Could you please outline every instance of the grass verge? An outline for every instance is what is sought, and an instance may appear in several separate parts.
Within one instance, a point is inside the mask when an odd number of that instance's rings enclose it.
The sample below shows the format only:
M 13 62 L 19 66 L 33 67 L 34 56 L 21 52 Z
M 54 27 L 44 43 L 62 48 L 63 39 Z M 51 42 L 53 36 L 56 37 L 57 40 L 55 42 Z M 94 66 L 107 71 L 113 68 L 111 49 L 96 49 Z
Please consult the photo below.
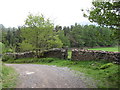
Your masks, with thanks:
M 86 74 L 87 76 L 91 77 L 95 80 L 97 81 L 97 87 L 100 88 L 118 88 L 120 86 L 120 82 L 119 78 L 120 72 L 118 69 L 119 69 L 119 65 L 108 62 L 104 60 L 92 61 L 79 61 L 63 60 L 55 58 L 26 58 L 28 59 L 24 59 L 10 60 L 6 62 L 9 63 L 23 63 L 21 64 L 26 63 L 41 64 L 50 65 L 54 65 L 64 67 L 68 67 L 72 69 L 73 70 L 79 71 Z
M 2 65 L 2 88 L 15 88 L 17 77 L 17 73 L 15 71 L 12 67 L 7 67 L 9 66 Z

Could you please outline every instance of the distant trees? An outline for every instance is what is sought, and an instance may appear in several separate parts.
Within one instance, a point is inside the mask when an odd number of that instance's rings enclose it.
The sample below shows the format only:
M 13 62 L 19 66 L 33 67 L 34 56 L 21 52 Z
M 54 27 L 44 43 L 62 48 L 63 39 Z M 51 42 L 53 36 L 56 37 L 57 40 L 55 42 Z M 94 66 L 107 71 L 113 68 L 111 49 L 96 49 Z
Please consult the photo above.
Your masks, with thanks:
M 58 35 L 60 40 L 62 41 L 64 47 L 70 47 L 70 43 L 69 36 L 65 36 L 64 32 L 65 34 L 64 30 L 60 30 L 62 31 L 59 31 Z
M 112 30 L 108 27 L 104 27 L 92 25 L 82 25 L 75 23 L 75 25 L 67 26 L 68 27 L 64 26 L 64 27 L 58 25 L 54 26 L 49 19 L 45 19 L 43 15 L 37 15 L 29 14 L 25 21 L 25 25 L 17 28 L 6 28 L 2 25 L 0 25 L 0 29 L 2 32 L 2 40 L 0 40 L 4 44 L 6 48 L 9 48 L 16 52 L 28 51 L 32 51 L 32 50 L 36 51 L 38 57 L 40 51 L 48 49 L 53 48 L 70 47 L 68 48 L 76 47 L 81 48 L 86 47 L 105 46 L 113 46 L 117 45 L 117 41 L 114 37 L 114 31 Z
M 75 25 L 70 26 L 72 27 L 63 27 L 63 29 L 59 31 L 59 36 L 62 42 L 63 42 L 63 46 L 74 47 L 87 47 L 102 46 L 113 46 L 117 44 L 117 42 L 115 38 L 113 37 L 114 35 L 114 31 L 113 31 L 110 29 L 106 27 L 102 27 L 93 25 L 87 25 L 83 26 L 76 23 L 75 24 Z
M 19 52 L 20 51 L 19 46 L 20 41 L 21 42 L 20 32 L 21 31 L 16 28 L 7 28 L 3 27 L 5 28 L 1 28 L 2 34 L 2 40 L 1 40 L 3 44 L 4 42 L 5 47 L 11 49 L 13 53 L 14 52 Z

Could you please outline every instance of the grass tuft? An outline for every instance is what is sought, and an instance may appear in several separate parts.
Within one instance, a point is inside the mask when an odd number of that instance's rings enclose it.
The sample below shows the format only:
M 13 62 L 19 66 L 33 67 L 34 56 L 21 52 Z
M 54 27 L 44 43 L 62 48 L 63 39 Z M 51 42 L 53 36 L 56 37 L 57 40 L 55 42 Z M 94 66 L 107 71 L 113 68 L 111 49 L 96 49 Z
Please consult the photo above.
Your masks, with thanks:
M 5 88 L 14 88 L 16 84 L 17 77 L 17 73 L 15 71 L 12 67 L 7 67 L 9 66 L 2 65 L 2 87 Z

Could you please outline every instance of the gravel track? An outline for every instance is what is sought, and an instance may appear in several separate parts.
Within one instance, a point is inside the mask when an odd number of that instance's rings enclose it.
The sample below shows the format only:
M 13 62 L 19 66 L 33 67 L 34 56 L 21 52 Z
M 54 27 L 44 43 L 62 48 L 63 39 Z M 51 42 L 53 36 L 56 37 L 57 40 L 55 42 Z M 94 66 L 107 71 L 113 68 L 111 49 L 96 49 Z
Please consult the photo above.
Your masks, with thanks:
M 71 70 L 69 68 L 65 67 L 60 67 L 44 65 L 32 64 L 6 64 L 6 66 L 10 66 L 14 68 L 18 72 L 19 76 L 18 75 L 18 80 L 16 88 L 96 88 L 95 81 L 94 83 L 92 79 L 87 77 L 82 73 Z

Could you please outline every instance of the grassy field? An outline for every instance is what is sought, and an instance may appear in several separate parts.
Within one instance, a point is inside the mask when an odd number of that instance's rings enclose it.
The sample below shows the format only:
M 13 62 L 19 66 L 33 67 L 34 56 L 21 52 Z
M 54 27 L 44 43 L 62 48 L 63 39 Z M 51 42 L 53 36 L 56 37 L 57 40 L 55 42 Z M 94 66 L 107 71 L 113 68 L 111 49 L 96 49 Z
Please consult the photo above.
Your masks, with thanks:
M 103 60 L 93 61 L 79 61 L 63 60 L 55 58 L 38 58 L 40 59 L 36 58 L 27 58 L 29 59 L 25 59 L 11 60 L 7 61 L 10 63 L 24 63 L 22 64 L 26 63 L 41 64 L 50 65 L 54 65 L 62 67 L 68 67 L 72 69 L 70 70 L 74 70 L 79 71 L 85 73 L 86 76 L 91 77 L 95 80 L 98 87 L 99 88 L 118 88 L 118 86 L 120 83 L 119 76 L 118 76 L 120 73 L 120 71 L 118 71 L 118 67 L 119 65 L 108 62 Z
M 13 68 L 3 65 L 2 66 L 2 88 L 14 88 L 16 84 L 17 76 L 17 74 Z
M 119 49 L 117 45 L 116 47 L 105 47 L 93 48 L 88 49 L 91 50 L 100 50 L 107 51 L 116 52 L 120 52 L 120 47 Z
M 119 49 L 117 45 L 116 47 L 104 47 L 94 48 L 90 48 L 87 50 L 100 50 L 105 51 L 116 52 L 120 52 L 120 46 Z M 68 50 L 68 59 L 71 59 L 72 51 L 70 50 Z

